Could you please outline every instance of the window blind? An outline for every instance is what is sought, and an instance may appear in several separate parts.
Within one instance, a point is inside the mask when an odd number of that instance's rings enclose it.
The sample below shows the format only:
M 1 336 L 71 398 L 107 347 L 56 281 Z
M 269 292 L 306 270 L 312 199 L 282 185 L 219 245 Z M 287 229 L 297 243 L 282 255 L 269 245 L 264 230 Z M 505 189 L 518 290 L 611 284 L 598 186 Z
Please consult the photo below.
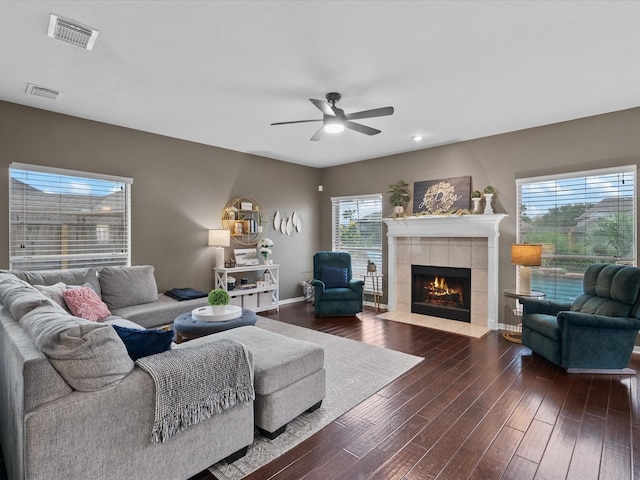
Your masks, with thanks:
M 532 289 L 545 292 L 548 299 L 569 302 L 582 292 L 582 274 L 587 266 L 594 263 L 636 264 L 635 206 L 636 190 L 636 166 L 628 166 L 540 177 L 518 179 L 516 183 L 517 189 L 517 242 L 543 244 L 543 258 L 541 267 L 534 267 L 532 273 Z
M 15 270 L 31 270 L 62 269 L 112 265 L 130 265 L 130 192 L 132 180 L 127 178 L 81 172 L 17 163 L 11 163 L 10 168 L 9 183 L 10 235 L 10 269 Z
M 355 279 L 366 274 L 369 260 L 376 264 L 378 274 L 382 274 L 382 194 L 365 195 L 344 197 L 332 197 L 332 247 L 334 251 L 345 251 L 351 253 L 352 263 L 352 274 Z

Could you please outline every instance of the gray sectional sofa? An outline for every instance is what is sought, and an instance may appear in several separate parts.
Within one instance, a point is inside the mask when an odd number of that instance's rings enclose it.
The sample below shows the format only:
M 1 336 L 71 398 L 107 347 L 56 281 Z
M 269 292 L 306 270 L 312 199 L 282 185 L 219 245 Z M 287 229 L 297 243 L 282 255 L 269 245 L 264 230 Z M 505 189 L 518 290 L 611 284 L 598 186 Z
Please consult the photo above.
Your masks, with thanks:
M 43 273 L 0 273 L 0 442 L 10 480 L 68 479 L 185 479 L 228 457 L 240 452 L 254 441 L 253 401 L 238 404 L 180 432 L 161 443 L 153 443 L 150 439 L 154 418 L 154 383 L 150 375 L 131 361 L 123 344 L 109 323 L 118 323 L 120 315 L 149 328 L 170 323 L 175 316 L 203 304 L 202 300 L 180 302 L 157 294 L 152 267 L 106 267 Z M 74 317 L 32 285 L 52 286 L 60 282 L 70 285 L 92 284 L 115 314 L 102 322 L 92 322 Z M 60 337 L 83 345 L 68 347 L 60 356 L 52 345 Z M 203 337 L 173 348 L 193 348 L 213 341 L 214 337 Z M 132 290 L 131 281 L 138 286 Z M 145 300 L 136 305 L 130 302 Z
M 117 330 L 121 327 L 152 328 L 169 324 L 180 314 L 206 304 L 206 299 L 179 302 L 158 293 L 152 266 L 109 267 L 43 272 L 0 272 L 0 442 L 10 480 L 80 479 L 95 478 L 106 480 L 134 479 L 138 480 L 185 479 L 224 459 L 231 462 L 242 456 L 254 438 L 254 427 L 271 439 L 283 432 L 288 422 L 304 412 L 319 408 L 325 395 L 324 350 L 317 345 L 273 333 L 255 326 L 247 326 L 173 345 L 171 350 L 142 358 L 135 363 Z M 195 357 L 196 371 L 214 364 L 216 370 L 225 370 L 228 356 L 211 358 L 213 343 L 229 344 L 243 351 L 246 384 L 251 393 L 220 412 L 167 438 L 161 443 L 151 441 L 152 431 L 156 433 L 156 384 L 145 364 L 153 358 L 178 369 L 176 358 Z M 110 315 L 95 322 L 68 313 L 69 300 L 65 294 L 82 285 L 101 295 L 97 302 L 107 304 Z M 215 375 L 191 383 L 210 383 Z M 142 334 L 163 334 L 155 330 Z

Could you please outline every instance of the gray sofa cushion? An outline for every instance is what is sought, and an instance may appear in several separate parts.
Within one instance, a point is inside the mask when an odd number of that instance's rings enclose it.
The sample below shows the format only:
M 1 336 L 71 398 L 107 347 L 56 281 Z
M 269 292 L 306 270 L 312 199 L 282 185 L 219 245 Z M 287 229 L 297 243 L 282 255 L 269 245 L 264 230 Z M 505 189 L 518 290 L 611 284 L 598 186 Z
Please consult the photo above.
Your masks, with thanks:
M 8 273 L 0 274 L 0 302 L 17 322 L 26 314 L 38 307 L 47 305 L 50 306 L 55 306 L 60 309 L 53 301 L 36 290 L 32 286 Z
M 119 382 L 133 370 L 134 364 L 128 354 L 125 346 L 111 326 L 74 317 L 61 311 L 57 306 L 53 306 L 36 308 L 22 317 L 20 324 L 31 337 L 38 348 L 47 356 L 54 367 L 73 389 L 81 391 L 96 391 Z
M 174 321 L 176 317 L 186 312 L 189 312 L 196 308 L 208 305 L 206 297 L 192 300 L 179 301 L 160 293 L 157 301 L 150 303 L 129 306 L 118 309 L 111 309 L 112 314 L 124 318 L 128 319 L 146 328 L 154 328 L 170 324 Z
M 44 295 L 52 300 L 62 308 L 69 313 L 70 313 L 69 309 L 65 302 L 64 297 L 64 293 L 68 286 L 62 282 L 59 282 L 53 285 L 40 285 L 36 284 L 32 286 Z
M 154 275 L 154 266 L 144 265 L 146 266 L 114 267 L 103 267 L 100 271 L 99 277 L 102 300 L 106 303 L 110 310 L 136 305 L 154 302 L 158 299 L 158 293 L 157 286 Z
M 98 269 L 93 267 L 82 269 L 58 270 L 34 271 L 11 271 L 14 275 L 32 285 L 53 285 L 60 282 L 70 286 L 78 286 L 87 283 L 100 295 L 100 283 L 98 279 Z

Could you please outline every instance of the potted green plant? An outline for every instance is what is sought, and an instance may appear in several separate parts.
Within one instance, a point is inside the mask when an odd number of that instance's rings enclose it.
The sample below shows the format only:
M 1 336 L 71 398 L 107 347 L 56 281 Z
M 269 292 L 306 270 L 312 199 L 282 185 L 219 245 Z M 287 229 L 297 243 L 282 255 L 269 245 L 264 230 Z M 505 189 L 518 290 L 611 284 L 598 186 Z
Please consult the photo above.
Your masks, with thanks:
M 209 292 L 208 297 L 208 302 L 214 312 L 224 309 L 224 306 L 230 303 L 230 297 L 227 291 L 221 288 L 217 288 Z
M 494 212 L 492 206 L 492 199 L 495 192 L 495 188 L 493 186 L 489 185 L 484 188 L 485 206 L 484 210 L 484 214 L 493 214 Z
M 411 198 L 409 190 L 409 185 L 403 180 L 398 180 L 397 182 L 388 186 L 389 190 L 387 193 L 390 193 L 389 202 L 393 207 L 393 211 L 394 215 L 401 215 L 409 202 Z
M 374 273 L 376 272 L 376 265 L 373 261 L 369 259 L 367 263 L 367 272 Z

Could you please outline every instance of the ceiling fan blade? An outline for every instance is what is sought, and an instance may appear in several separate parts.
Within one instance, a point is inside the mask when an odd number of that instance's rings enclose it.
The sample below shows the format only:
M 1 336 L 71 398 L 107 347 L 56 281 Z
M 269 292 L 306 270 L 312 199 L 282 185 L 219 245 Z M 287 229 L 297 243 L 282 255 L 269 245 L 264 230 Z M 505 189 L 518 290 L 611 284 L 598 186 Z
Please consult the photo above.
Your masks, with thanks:
M 308 99 L 320 110 L 321 110 L 324 115 L 335 116 L 335 114 L 333 110 L 329 104 L 323 101 L 315 99 Z
M 390 106 L 386 107 L 346 114 L 345 117 L 348 121 L 349 120 L 368 118 L 377 117 L 391 115 L 394 113 L 394 107 Z
M 270 124 L 271 126 L 278 125 L 293 124 L 298 123 L 302 123 L 315 122 L 322 121 L 322 119 L 316 119 L 312 120 L 304 120 L 296 121 L 278 122 Z
M 346 128 L 365 134 L 370 135 L 375 135 L 380 133 L 382 131 L 350 121 L 346 121 L 344 124 Z
M 324 130 L 324 126 L 321 126 L 310 139 L 312 141 L 318 141 L 322 137 Z

